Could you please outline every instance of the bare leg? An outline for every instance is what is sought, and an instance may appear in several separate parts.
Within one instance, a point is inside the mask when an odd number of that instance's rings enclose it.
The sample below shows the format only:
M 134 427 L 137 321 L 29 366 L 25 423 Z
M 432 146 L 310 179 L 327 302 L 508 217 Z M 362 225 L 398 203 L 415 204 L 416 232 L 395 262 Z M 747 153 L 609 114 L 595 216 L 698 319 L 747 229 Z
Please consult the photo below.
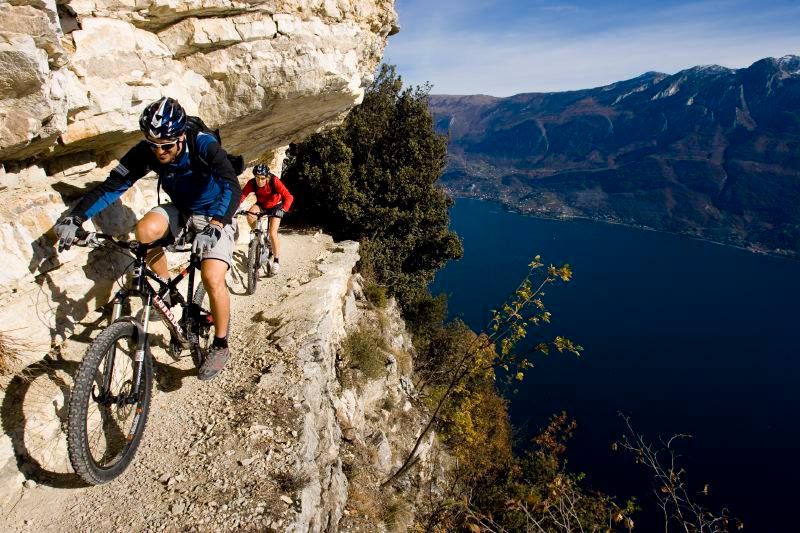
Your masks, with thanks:
M 164 237 L 169 233 L 169 225 L 166 218 L 157 213 L 149 212 L 136 224 L 135 231 L 135 236 L 137 240 L 143 243 L 149 243 Z M 153 271 L 163 278 L 167 279 L 169 275 L 167 260 L 162 248 L 157 248 L 150 251 L 148 255 L 148 262 Z
M 251 229 L 255 229 L 256 222 L 258 217 L 247 215 L 247 219 L 249 225 L 250 225 Z M 261 210 L 258 204 L 253 204 L 248 210 L 249 213 L 258 214 Z
M 201 261 L 201 277 L 205 288 L 209 296 L 210 306 L 210 310 L 214 321 L 216 337 L 226 337 L 228 332 L 230 313 L 230 298 L 228 289 L 225 283 L 225 277 L 228 267 L 227 263 L 218 259 L 208 258 Z
M 280 259 L 280 242 L 278 238 L 278 229 L 282 218 L 276 217 L 269 217 L 269 232 L 272 245 L 273 255 L 276 259 Z

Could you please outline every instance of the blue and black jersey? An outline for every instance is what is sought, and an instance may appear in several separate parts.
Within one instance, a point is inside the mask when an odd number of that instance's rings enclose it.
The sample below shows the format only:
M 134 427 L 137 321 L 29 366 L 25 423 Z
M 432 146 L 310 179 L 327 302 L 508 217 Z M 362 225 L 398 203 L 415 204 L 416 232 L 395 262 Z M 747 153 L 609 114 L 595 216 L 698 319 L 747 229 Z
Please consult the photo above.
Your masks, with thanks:
M 234 170 L 224 150 L 213 135 L 202 132 L 196 134 L 196 142 L 190 143 L 188 137 L 194 133 L 187 131 L 187 139 L 183 144 L 183 149 L 174 162 L 164 165 L 159 162 L 145 141 L 141 141 L 125 154 L 106 180 L 84 196 L 71 213 L 86 219 L 93 217 L 115 201 L 138 180 L 151 171 L 158 174 L 162 187 L 176 207 L 187 216 L 194 214 L 204 215 L 222 220 L 226 224 L 230 224 L 239 203 L 241 188 Z M 197 150 L 197 154 L 190 154 L 191 147 Z

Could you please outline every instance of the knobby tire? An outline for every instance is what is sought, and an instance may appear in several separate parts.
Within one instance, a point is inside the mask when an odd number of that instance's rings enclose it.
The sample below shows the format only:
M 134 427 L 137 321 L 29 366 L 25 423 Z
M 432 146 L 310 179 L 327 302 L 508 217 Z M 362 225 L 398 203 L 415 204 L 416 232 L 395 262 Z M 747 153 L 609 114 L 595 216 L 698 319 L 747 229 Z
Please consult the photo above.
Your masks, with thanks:
M 258 273 L 261 251 L 261 245 L 257 240 L 253 239 L 249 244 L 247 270 L 247 295 L 251 295 L 255 293 L 258 280 Z
M 108 353 L 115 347 L 109 392 L 115 396 L 124 398 L 131 390 L 133 383 L 134 360 L 137 344 L 138 330 L 132 322 L 116 321 L 104 330 L 90 345 L 79 368 L 69 402 L 69 408 L 67 437 L 69 457 L 74 470 L 83 480 L 92 485 L 106 483 L 116 478 L 128 467 L 138 448 L 146 425 L 151 400 L 153 377 L 153 361 L 148 348 L 145 353 L 139 394 L 135 404 L 120 402 L 106 406 L 94 399 L 102 393 L 103 373 L 109 362 Z M 102 455 L 92 446 L 102 448 Z
M 201 310 L 198 315 L 194 317 L 196 330 L 191 333 L 197 343 L 197 349 L 200 353 L 198 354 L 192 347 L 192 356 L 195 366 L 199 369 L 203 362 L 203 359 L 211 343 L 211 327 L 204 329 L 200 323 L 206 318 Z M 205 309 L 208 314 L 210 314 L 210 308 L 209 299 L 202 283 L 198 283 L 193 296 L 193 303 L 197 305 L 201 309 Z

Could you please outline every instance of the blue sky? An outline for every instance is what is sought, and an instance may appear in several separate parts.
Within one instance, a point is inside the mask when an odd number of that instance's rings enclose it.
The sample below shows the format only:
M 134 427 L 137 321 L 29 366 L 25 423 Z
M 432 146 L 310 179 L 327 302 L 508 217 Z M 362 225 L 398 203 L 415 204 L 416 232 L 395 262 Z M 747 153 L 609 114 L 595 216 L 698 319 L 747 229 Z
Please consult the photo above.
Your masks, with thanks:
M 718 64 L 732 68 L 744 67 L 763 57 L 800 54 L 800 0 L 699 0 L 695 1 L 603 0 L 395 0 L 395 7 L 400 17 L 401 32 L 390 38 L 384 56 L 384 61 L 395 64 L 407 84 L 433 83 L 433 94 L 487 94 L 505 96 L 523 92 L 554 91 L 594 87 L 634 77 L 647 71 L 675 72 L 695 65 Z

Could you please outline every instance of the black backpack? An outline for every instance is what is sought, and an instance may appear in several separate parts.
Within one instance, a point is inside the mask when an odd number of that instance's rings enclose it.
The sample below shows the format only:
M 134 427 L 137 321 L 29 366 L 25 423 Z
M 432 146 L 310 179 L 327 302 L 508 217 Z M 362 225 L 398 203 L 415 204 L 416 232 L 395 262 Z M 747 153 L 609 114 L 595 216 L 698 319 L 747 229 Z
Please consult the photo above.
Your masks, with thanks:
M 220 145 L 222 144 L 219 129 L 211 130 L 200 117 L 188 115 L 186 121 L 186 140 L 193 166 L 198 162 L 210 172 L 210 164 L 201 157 L 200 158 L 196 145 L 197 137 L 199 133 L 207 133 L 213 135 L 217 140 Z M 234 155 L 226 152 L 227 157 L 233 168 L 237 176 L 241 174 L 246 166 L 243 155 Z M 157 201 L 159 206 L 161 203 L 160 196 L 161 182 L 161 178 L 159 174 L 157 186 Z
M 196 147 L 196 140 L 199 133 L 207 133 L 212 135 L 216 138 L 218 143 L 222 145 L 219 129 L 211 130 L 200 117 L 194 116 L 187 116 L 186 127 L 186 134 L 191 156 L 208 168 L 209 164 L 199 156 Z M 228 152 L 227 156 L 237 176 L 242 173 L 245 167 L 244 159 L 242 155 L 233 155 Z

